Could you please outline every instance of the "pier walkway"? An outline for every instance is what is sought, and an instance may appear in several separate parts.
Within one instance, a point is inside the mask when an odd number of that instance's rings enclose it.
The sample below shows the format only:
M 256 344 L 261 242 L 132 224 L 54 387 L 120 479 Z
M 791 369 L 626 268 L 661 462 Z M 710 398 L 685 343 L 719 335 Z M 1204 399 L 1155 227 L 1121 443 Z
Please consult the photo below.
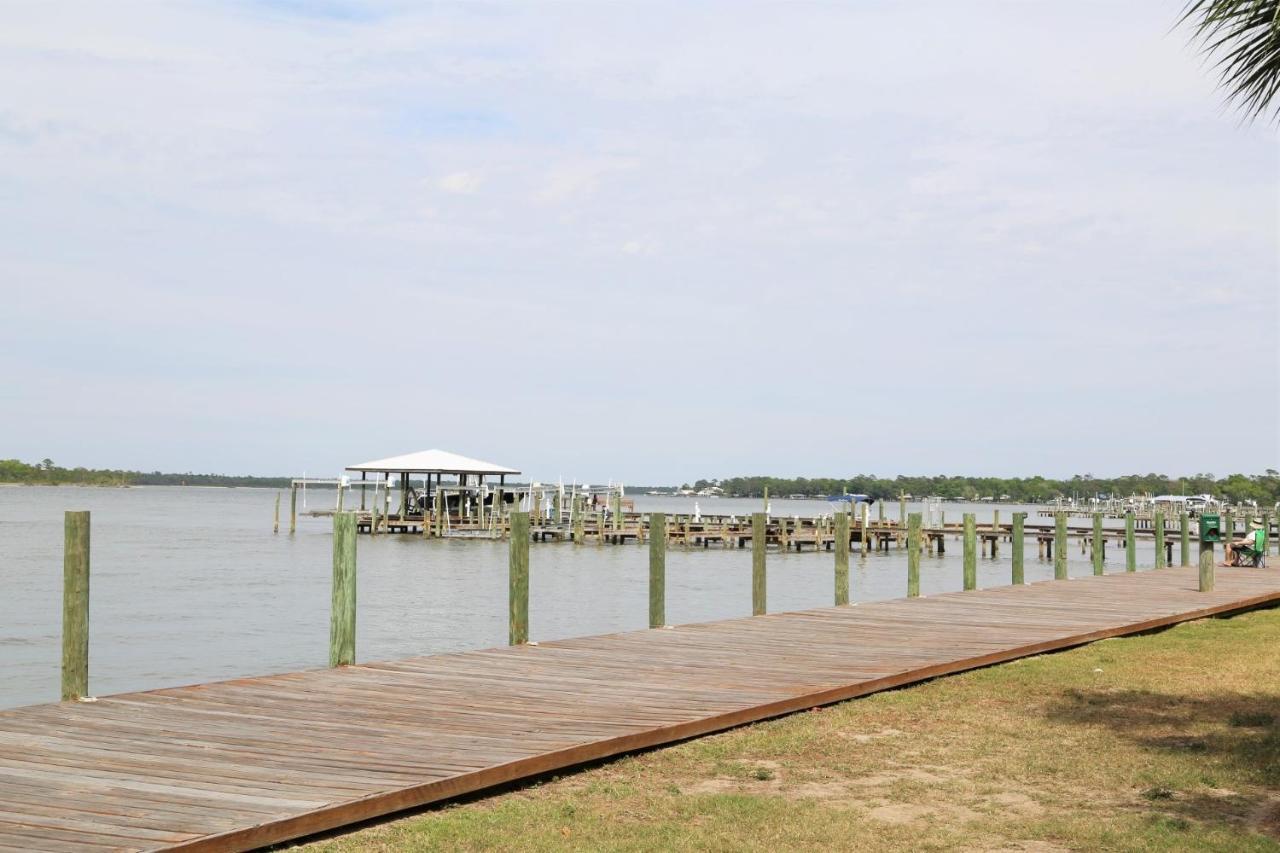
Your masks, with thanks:
M 1280 571 L 1218 568 L 1215 592 L 1199 593 L 1195 569 L 1170 568 L 771 615 L 238 680 L 0 711 L 0 851 L 181 848 L 207 850 L 240 850 L 278 842 L 593 760 L 997 662 L 1221 613 L 1280 602 Z

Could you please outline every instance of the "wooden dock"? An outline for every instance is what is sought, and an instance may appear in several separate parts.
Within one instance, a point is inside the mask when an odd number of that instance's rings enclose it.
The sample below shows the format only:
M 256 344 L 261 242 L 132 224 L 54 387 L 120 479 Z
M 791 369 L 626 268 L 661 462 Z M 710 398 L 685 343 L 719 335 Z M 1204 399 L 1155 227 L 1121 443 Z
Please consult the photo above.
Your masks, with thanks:
M 1194 567 L 1108 575 L 806 611 L 278 675 L 0 711 L 0 851 L 142 849 L 240 850 L 275 843 L 594 760 L 985 665 L 1216 614 L 1280 603 L 1280 571 L 1219 568 L 1215 592 L 1199 593 Z

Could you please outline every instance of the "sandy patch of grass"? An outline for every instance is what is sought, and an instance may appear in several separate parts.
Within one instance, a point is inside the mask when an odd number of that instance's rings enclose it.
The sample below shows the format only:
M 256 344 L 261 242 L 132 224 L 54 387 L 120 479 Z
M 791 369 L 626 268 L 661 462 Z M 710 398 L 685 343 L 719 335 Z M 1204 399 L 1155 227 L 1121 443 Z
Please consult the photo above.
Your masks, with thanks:
M 1032 658 L 762 723 L 620 760 L 485 799 L 436 808 L 315 843 L 317 851 L 464 849 L 755 850 L 796 848 L 1037 851 L 1082 850 L 1280 850 L 1280 610 L 1183 625 L 1162 633 L 1102 642 L 1060 654 Z

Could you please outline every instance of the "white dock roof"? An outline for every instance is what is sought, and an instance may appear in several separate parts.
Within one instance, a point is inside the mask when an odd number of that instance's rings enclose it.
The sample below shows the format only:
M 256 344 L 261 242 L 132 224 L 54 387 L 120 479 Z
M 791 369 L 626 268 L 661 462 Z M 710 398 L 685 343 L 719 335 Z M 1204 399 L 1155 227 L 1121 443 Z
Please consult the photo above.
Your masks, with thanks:
M 397 473 L 433 473 L 456 474 L 513 475 L 521 473 L 517 470 L 437 449 L 431 449 L 348 466 L 346 470 L 351 471 Z

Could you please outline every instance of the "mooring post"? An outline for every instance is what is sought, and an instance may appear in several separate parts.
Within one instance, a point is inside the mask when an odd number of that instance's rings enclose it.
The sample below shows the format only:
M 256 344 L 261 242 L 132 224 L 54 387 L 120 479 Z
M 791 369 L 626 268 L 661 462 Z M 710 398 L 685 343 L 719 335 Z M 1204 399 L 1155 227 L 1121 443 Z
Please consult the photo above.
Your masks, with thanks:
M 907 588 L 907 597 L 918 597 L 920 593 L 920 563 L 921 559 L 920 546 L 921 527 L 922 517 L 921 513 L 912 513 L 908 515 L 907 528 L 908 567 Z
M 529 551 L 529 516 L 527 512 L 516 512 L 511 514 L 511 536 L 509 542 L 509 645 L 519 645 L 528 642 Z
M 1156 510 L 1153 514 L 1153 523 L 1155 543 L 1155 568 L 1159 569 L 1167 567 L 1165 548 L 1165 539 L 1164 516 L 1163 512 Z
M 290 524 L 289 529 L 290 534 L 296 533 L 297 509 L 297 488 L 296 484 L 291 484 Z
M 1054 561 L 1055 580 L 1064 580 L 1068 579 L 1067 566 L 1067 514 L 1060 511 L 1055 514 Z
M 1024 574 L 1024 523 L 1027 513 L 1023 512 L 1014 512 L 1012 518 L 1011 548 L 1012 570 L 1012 584 L 1020 585 L 1025 583 Z
M 280 514 L 281 496 L 279 490 L 275 497 L 274 517 L 273 526 L 273 533 L 278 534 L 280 525 Z
M 375 484 L 374 499 L 371 504 L 370 533 L 371 536 L 377 535 L 379 522 L 379 504 L 377 488 Z
M 664 512 L 650 513 L 649 570 L 649 628 L 660 628 L 666 624 L 665 611 L 665 560 L 667 539 L 666 534 L 666 517 Z
M 1093 517 L 1092 546 L 1092 563 L 1094 575 L 1101 575 L 1105 574 L 1104 559 L 1103 530 L 1103 520 L 1101 512 L 1094 512 Z
M 88 696 L 89 616 L 90 550 L 90 513 L 86 511 L 66 511 L 64 517 L 64 571 L 61 680 L 61 697 L 63 701 L 74 700 Z
M 977 559 L 976 528 L 976 519 L 974 513 L 963 513 L 963 589 L 967 591 L 976 589 L 976 565 Z
M 762 511 L 752 514 L 752 616 L 763 615 L 766 611 L 766 515 Z
M 834 604 L 838 606 L 849 604 L 849 546 L 850 542 L 849 525 L 849 518 L 847 512 L 836 512 L 834 519 L 834 559 L 835 563 L 834 572 Z
M 341 513 L 344 509 L 344 500 L 345 492 L 341 480 L 339 480 L 337 487 L 337 512 Z
M 1136 571 L 1136 562 L 1135 517 L 1133 511 L 1127 511 L 1125 515 L 1125 539 L 1126 561 L 1126 572 L 1132 572 Z
M 1180 549 L 1181 565 L 1188 568 L 1191 565 L 1190 560 L 1190 533 L 1189 514 L 1185 510 L 1180 513 Z
M 860 533 L 862 549 L 864 556 L 870 552 L 869 531 L 869 504 L 865 503 L 861 503 L 861 533 Z
M 907 525 L 907 515 L 906 508 L 907 504 L 905 496 L 905 492 L 900 493 L 899 508 L 898 524 L 900 528 L 905 529 Z
M 1210 592 L 1214 591 L 1215 575 L 1215 567 L 1214 546 L 1213 542 L 1201 540 L 1199 544 L 1199 591 L 1204 592 Z
M 331 603 L 331 625 L 328 664 L 332 667 L 355 664 L 356 601 L 356 516 L 354 512 L 337 512 L 333 518 L 333 569 Z

